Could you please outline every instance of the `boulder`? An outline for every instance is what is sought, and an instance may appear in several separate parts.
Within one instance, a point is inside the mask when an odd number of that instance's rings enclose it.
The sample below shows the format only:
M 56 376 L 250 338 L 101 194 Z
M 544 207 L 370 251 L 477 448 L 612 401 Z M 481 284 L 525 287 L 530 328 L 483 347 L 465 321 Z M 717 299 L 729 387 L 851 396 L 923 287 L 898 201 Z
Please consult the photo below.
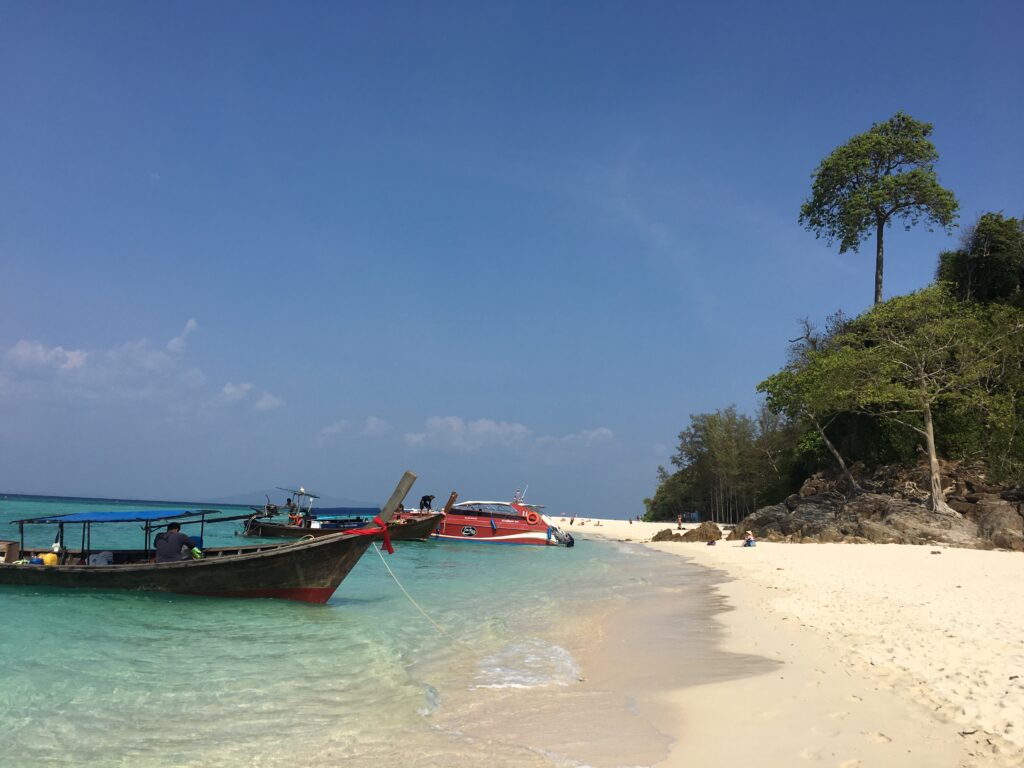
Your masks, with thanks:
M 718 525 L 710 521 L 706 521 L 701 523 L 698 527 L 683 534 L 681 540 L 685 542 L 700 542 L 717 541 L 722 538 L 722 532 Z
M 977 503 L 976 519 L 979 535 L 990 540 L 995 547 L 1019 551 L 1024 551 L 1024 519 L 1016 505 L 1003 499 L 988 499 Z
M 652 542 L 681 540 L 683 538 L 678 534 L 674 533 L 672 529 L 666 528 L 655 534 L 651 539 Z

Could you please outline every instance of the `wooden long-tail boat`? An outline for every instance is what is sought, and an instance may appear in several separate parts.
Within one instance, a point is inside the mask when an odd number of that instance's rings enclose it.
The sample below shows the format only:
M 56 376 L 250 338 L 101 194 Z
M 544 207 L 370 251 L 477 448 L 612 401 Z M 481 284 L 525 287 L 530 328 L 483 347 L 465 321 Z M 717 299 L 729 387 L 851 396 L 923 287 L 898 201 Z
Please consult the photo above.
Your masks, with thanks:
M 319 497 L 300 488 L 288 490 L 298 502 L 288 514 L 288 523 L 272 521 L 274 517 L 285 510 L 268 502 L 262 509 L 253 507 L 253 514 L 244 522 L 242 535 L 249 536 L 279 538 L 299 538 L 305 536 L 323 536 L 368 525 L 381 510 L 373 507 L 331 507 L 314 509 L 314 501 Z M 440 532 L 444 524 L 444 517 L 451 509 L 457 498 L 457 493 L 453 491 L 444 508 L 439 512 L 430 510 L 408 511 L 401 507 L 387 523 L 388 533 L 392 540 L 426 540 Z
M 210 510 L 185 511 L 81 513 L 17 521 L 21 535 L 21 542 L 7 542 L 5 560 L 12 560 L 12 549 L 24 555 L 32 552 L 24 547 L 25 524 L 55 524 L 58 529 L 59 562 L 55 565 L 35 565 L 26 560 L 0 563 L 0 585 L 39 587 L 143 590 L 228 597 L 257 597 L 284 598 L 313 603 L 325 603 L 387 524 L 415 481 L 415 474 L 407 471 L 374 521 L 375 526 L 285 543 L 232 547 L 207 548 L 200 559 L 165 562 L 153 562 L 149 537 L 155 521 L 178 520 L 201 524 L 224 520 L 207 518 Z M 84 541 L 89 541 L 92 523 L 145 522 L 145 547 L 140 550 L 108 550 L 110 564 L 91 564 L 87 545 L 76 551 L 64 549 L 64 526 L 82 523 Z
M 242 535 L 275 538 L 300 538 L 305 536 L 322 537 L 372 524 L 372 520 L 362 516 L 347 519 L 341 518 L 330 520 L 317 517 L 321 527 L 307 527 L 299 525 L 271 522 L 254 514 L 246 520 Z M 387 528 L 391 540 L 427 540 L 442 525 L 444 516 L 442 512 L 408 514 L 388 521 Z

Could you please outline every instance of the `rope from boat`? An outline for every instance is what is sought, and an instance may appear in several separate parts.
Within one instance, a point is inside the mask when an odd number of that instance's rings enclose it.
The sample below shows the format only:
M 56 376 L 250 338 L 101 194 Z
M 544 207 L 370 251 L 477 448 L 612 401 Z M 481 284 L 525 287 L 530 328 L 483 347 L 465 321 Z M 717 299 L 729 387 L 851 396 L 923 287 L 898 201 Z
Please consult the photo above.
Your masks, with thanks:
M 381 548 L 375 545 L 374 548 L 388 572 L 394 580 L 396 584 L 414 606 L 438 632 L 454 642 L 460 642 L 429 616 L 425 610 L 420 606 L 404 587 L 400 582 L 381 553 Z

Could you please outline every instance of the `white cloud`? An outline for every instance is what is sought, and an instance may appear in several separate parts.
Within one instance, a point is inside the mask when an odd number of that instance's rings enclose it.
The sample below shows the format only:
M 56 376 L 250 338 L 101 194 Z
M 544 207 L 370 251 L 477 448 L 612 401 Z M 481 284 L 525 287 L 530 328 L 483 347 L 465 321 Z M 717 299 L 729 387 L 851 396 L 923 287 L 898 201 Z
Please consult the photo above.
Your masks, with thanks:
M 255 393 L 255 386 L 250 382 L 233 383 L 229 382 L 223 386 L 221 393 L 221 400 L 230 404 L 245 402 L 250 404 L 256 411 L 268 411 L 282 407 L 286 404 L 283 399 L 265 390 L 258 398 Z
M 222 393 L 225 399 L 229 402 L 237 402 L 246 399 L 250 394 L 254 386 L 251 382 L 246 382 L 235 384 L 230 382 L 225 384 L 222 389 Z
M 259 411 L 268 411 L 282 407 L 286 404 L 283 399 L 268 392 L 264 391 L 262 395 L 254 402 L 253 407 Z
M 187 362 L 187 341 L 200 327 L 196 318 L 189 318 L 177 335 L 162 343 L 153 343 L 146 339 L 128 341 L 108 348 L 87 351 L 46 345 L 38 341 L 22 340 L 7 349 L 0 348 L 0 390 L 6 400 L 26 402 L 40 401 L 106 403 L 120 405 L 131 402 L 151 404 L 176 418 L 214 406 L 242 404 L 257 411 L 268 411 L 285 406 L 285 398 L 261 389 L 251 382 L 229 382 L 211 393 L 203 370 Z
M 469 452 L 475 451 L 487 446 L 512 444 L 529 436 L 531 431 L 522 424 L 496 421 L 489 419 L 481 419 L 466 421 L 457 416 L 430 417 L 425 424 L 425 431 L 416 433 L 406 433 L 405 438 L 406 443 L 411 446 L 428 445 Z
M 538 445 L 553 445 L 572 446 L 588 448 L 610 442 L 615 436 L 612 430 L 604 426 L 589 430 L 584 430 L 559 437 L 545 436 L 537 439 Z
M 386 421 L 374 416 L 367 417 L 360 433 L 365 436 L 380 436 L 388 433 L 391 429 L 391 425 Z
M 317 434 L 317 441 L 321 444 L 330 439 L 345 432 L 349 426 L 349 422 L 345 420 L 340 420 L 320 429 Z
M 181 333 L 169 341 L 166 346 L 167 350 L 176 353 L 180 353 L 184 351 L 185 347 L 185 342 L 188 336 L 198 328 L 198 323 L 194 318 L 190 318 L 186 323 Z
M 62 370 L 70 370 L 83 367 L 88 356 L 87 352 L 80 350 L 66 350 L 62 346 L 48 347 L 37 341 L 19 340 L 5 355 L 6 359 L 14 366 L 21 369 L 32 368 L 50 368 Z
M 465 420 L 457 416 L 429 417 L 423 431 L 405 433 L 404 438 L 406 444 L 414 447 L 425 446 L 471 452 L 493 446 L 505 446 L 521 443 L 531 437 L 532 431 L 523 424 L 485 419 Z M 560 436 L 542 436 L 534 439 L 533 444 L 541 448 L 576 449 L 587 449 L 612 442 L 615 433 L 607 427 L 602 426 Z

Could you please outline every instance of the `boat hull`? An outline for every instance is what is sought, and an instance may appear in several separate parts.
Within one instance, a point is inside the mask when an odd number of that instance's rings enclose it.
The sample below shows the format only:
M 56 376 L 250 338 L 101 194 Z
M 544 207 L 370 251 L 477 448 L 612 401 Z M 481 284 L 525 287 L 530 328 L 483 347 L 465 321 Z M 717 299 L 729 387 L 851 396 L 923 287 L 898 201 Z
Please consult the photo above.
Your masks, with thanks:
M 554 534 L 554 530 L 540 516 L 536 523 L 529 523 L 526 518 L 493 518 L 486 515 L 475 515 L 450 512 L 445 518 L 443 525 L 434 533 L 433 538 L 441 540 L 547 546 L 560 544 Z
M 203 559 L 164 563 L 144 562 L 109 565 L 59 565 L 55 566 L 0 564 L 0 584 L 68 589 L 77 588 L 148 591 L 241 598 L 282 598 L 322 604 L 328 600 L 374 540 L 372 536 L 349 533 L 340 534 L 286 544 L 257 547 L 209 549 Z

